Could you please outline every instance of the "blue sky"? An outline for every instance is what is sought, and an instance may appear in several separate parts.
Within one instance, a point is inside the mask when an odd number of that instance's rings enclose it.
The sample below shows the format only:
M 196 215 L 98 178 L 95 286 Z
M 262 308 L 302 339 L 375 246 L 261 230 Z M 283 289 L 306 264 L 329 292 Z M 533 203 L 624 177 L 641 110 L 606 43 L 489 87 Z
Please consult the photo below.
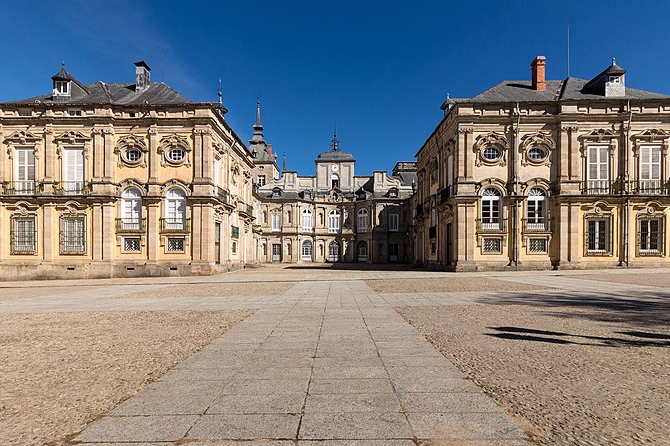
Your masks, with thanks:
M 396 161 L 410 160 L 442 117 L 439 107 L 449 91 L 452 97 L 470 97 L 505 79 L 529 79 L 531 60 L 537 55 L 547 56 L 547 79 L 561 79 L 566 77 L 566 23 L 569 16 L 571 32 L 570 75 L 589 79 L 608 66 L 613 56 L 627 71 L 627 86 L 670 94 L 667 78 L 670 71 L 669 40 L 665 33 L 670 13 L 670 1 L 541 1 L 415 2 L 219 1 L 21 1 L 4 2 L 0 22 L 5 44 L 0 87 L 0 102 L 42 94 L 50 90 L 50 78 L 65 60 L 68 71 L 82 81 L 133 82 L 133 62 L 144 58 L 152 68 L 152 80 L 163 80 L 194 101 L 215 101 L 219 77 L 223 86 L 223 100 L 229 111 L 227 120 L 244 141 L 251 137 L 256 97 L 260 95 L 266 139 L 277 153 L 286 153 L 287 168 L 313 175 L 315 156 L 328 149 L 336 121 L 342 150 L 352 152 L 357 160 L 357 174 L 369 174 L 374 170 L 391 170 Z

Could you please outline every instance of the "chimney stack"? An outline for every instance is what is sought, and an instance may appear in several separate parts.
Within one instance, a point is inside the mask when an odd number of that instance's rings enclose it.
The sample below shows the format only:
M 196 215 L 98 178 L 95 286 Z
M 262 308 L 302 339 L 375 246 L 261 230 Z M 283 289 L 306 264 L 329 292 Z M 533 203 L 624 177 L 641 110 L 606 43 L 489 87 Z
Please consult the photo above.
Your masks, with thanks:
M 531 64 L 532 82 L 532 89 L 539 91 L 546 91 L 546 86 L 545 74 L 546 58 L 543 56 L 537 56 Z
M 140 93 L 146 91 L 150 85 L 150 73 L 151 69 L 145 61 L 139 61 L 134 64 L 136 68 L 135 71 L 135 92 Z

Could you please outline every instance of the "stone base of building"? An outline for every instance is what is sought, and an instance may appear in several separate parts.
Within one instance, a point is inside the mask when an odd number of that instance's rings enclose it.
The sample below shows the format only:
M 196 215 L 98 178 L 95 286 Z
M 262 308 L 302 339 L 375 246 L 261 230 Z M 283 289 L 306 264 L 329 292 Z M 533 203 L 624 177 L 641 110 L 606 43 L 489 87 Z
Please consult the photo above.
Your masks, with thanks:
M 212 275 L 244 268 L 244 263 L 230 263 L 220 264 L 200 263 L 196 264 L 180 262 L 117 262 L 113 263 L 103 262 L 92 262 L 51 263 L 50 264 L 38 263 L 4 264 L 0 266 L 0 281 L 33 280 L 53 280 L 140 277 L 196 276 Z

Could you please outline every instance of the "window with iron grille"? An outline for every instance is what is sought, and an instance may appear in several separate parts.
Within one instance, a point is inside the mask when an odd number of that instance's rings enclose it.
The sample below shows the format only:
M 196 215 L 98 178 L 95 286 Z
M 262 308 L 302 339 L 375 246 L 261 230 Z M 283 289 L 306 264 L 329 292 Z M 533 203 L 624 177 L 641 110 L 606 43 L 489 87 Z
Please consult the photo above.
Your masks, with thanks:
M 608 255 L 611 253 L 610 242 L 611 238 L 610 231 L 610 217 L 588 217 L 586 221 L 586 251 L 587 255 Z
M 640 218 L 638 222 L 638 249 L 640 255 L 657 255 L 662 253 L 663 243 L 663 220 L 660 218 Z
M 16 255 L 37 254 L 37 235 L 36 216 L 13 216 L 11 219 L 11 232 L 10 236 L 11 242 L 11 248 L 10 250 L 12 255 Z
M 82 216 L 78 217 L 68 217 L 62 216 L 60 219 L 60 254 L 65 255 L 80 255 L 86 253 L 86 218 Z
M 168 238 L 167 242 L 167 251 L 170 252 L 184 252 L 184 238 Z
M 483 252 L 488 253 L 502 253 L 502 238 L 483 238 Z
M 547 238 L 530 238 L 528 242 L 528 253 L 547 253 Z
M 140 252 L 141 250 L 141 243 L 140 238 L 136 237 L 128 237 L 124 238 L 124 252 Z

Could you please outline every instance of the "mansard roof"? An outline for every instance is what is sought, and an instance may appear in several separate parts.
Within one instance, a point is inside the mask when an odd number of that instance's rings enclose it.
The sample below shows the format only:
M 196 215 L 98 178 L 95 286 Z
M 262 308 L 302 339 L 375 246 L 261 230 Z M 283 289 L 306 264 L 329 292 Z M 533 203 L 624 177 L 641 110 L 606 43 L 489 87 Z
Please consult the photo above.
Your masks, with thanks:
M 318 154 L 317 161 L 355 161 L 354 156 L 350 153 L 337 150 L 333 150 L 325 152 Z
M 82 87 L 82 91 L 74 90 L 66 104 L 101 104 L 124 105 L 171 105 L 195 103 L 179 93 L 165 83 L 159 82 L 152 82 L 147 90 L 140 92 L 136 92 L 134 83 L 107 83 L 99 81 Z M 56 103 L 62 104 L 63 101 L 53 100 L 52 93 L 44 95 L 6 102 L 4 104 L 32 104 L 38 101 L 45 104 Z M 80 83 L 66 72 L 68 79 Z M 59 72 L 55 77 L 62 73 Z
M 450 98 L 443 104 L 442 109 L 446 108 L 450 105 L 464 102 L 469 103 L 474 102 L 485 103 L 520 102 L 548 102 L 552 101 L 608 99 L 604 95 L 594 94 L 585 88 L 590 81 L 579 78 L 570 77 L 564 80 L 546 80 L 547 90 L 536 90 L 532 88 L 532 80 L 505 80 L 477 95 L 471 98 Z M 625 96 L 620 96 L 615 99 L 670 99 L 668 95 L 631 88 L 627 86 L 625 92 Z

